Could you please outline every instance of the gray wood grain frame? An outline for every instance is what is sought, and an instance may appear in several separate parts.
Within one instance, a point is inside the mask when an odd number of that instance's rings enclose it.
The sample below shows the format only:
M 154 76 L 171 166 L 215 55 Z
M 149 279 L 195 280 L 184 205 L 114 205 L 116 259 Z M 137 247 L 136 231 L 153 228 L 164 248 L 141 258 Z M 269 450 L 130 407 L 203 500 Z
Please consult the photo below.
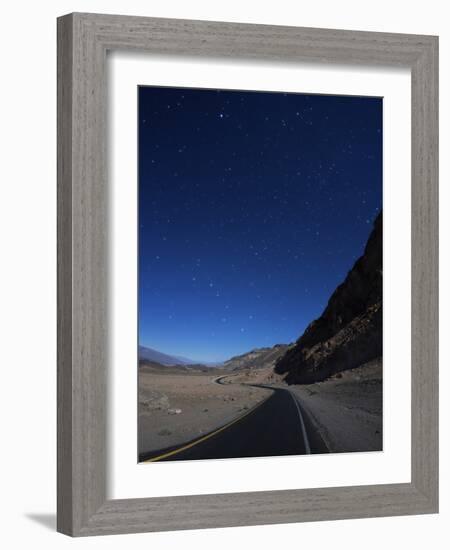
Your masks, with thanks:
M 438 41 L 435 36 L 426 36 L 209 22 L 76 13 L 58 18 L 58 485 L 57 529 L 61 532 L 75 536 L 265 524 L 430 513 L 438 511 Z M 126 49 L 161 54 L 280 60 L 410 67 L 412 75 L 412 483 L 365 486 L 119 500 L 107 500 L 107 458 L 106 453 L 108 344 L 108 191 L 106 145 L 106 51 Z

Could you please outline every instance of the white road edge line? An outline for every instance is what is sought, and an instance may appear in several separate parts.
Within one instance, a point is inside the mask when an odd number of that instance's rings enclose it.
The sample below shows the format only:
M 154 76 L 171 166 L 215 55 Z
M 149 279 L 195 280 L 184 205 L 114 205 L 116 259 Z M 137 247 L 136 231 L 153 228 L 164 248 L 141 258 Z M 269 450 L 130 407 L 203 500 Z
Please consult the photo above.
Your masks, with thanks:
M 306 429 L 301 411 L 299 404 L 296 398 L 293 393 L 289 390 L 287 390 L 293 399 L 297 409 L 300 421 L 302 434 L 303 436 L 305 446 L 305 450 L 306 454 L 311 454 L 311 451 L 309 441 L 307 436 Z

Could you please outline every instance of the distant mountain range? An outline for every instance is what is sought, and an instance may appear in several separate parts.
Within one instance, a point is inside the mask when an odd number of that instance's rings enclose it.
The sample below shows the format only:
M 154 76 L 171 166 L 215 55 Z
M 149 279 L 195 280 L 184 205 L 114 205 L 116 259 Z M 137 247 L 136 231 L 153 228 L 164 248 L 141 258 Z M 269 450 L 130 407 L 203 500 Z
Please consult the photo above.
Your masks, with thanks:
M 157 370 L 166 367 L 175 367 L 179 370 L 184 372 L 200 370 L 209 372 L 218 368 L 231 372 L 240 371 L 244 369 L 258 369 L 268 367 L 273 368 L 276 362 L 293 344 L 278 344 L 272 347 L 256 348 L 243 354 L 233 357 L 222 363 L 199 362 L 180 356 L 172 356 L 144 346 L 139 346 L 139 359 L 141 366 L 145 366 Z M 174 372 L 172 368 L 170 372 Z
M 170 355 L 145 346 L 139 346 L 139 360 L 147 361 L 153 363 L 157 363 L 164 366 L 193 366 L 204 365 L 210 367 L 222 366 L 222 363 L 206 362 L 202 362 L 194 360 L 181 356 Z
M 192 364 L 199 363 L 188 358 L 180 356 L 174 356 L 163 353 L 149 347 L 139 346 L 139 359 L 158 363 L 161 365 L 169 366 L 180 365 L 187 365 Z

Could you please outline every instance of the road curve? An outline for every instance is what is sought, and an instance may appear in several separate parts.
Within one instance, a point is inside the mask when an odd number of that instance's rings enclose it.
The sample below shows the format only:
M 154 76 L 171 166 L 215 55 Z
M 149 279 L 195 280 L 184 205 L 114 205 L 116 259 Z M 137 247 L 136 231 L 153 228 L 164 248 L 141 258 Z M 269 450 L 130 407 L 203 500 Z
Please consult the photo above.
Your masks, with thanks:
M 269 386 L 258 385 L 273 391 L 272 395 L 252 410 L 235 421 L 201 438 L 183 446 L 166 449 L 153 453 L 148 453 L 140 457 L 140 461 L 187 460 L 275 456 L 298 455 L 328 452 L 320 437 L 311 425 L 308 418 L 302 412 L 301 407 L 296 398 L 288 389 L 277 388 Z M 219 384 L 223 383 L 220 377 L 215 380 Z

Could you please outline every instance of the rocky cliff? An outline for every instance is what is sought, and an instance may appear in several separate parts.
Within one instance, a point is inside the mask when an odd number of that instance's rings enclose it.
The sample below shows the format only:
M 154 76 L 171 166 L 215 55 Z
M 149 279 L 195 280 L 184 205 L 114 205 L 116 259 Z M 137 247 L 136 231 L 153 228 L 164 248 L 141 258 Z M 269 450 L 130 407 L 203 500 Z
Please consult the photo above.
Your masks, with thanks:
M 237 371 L 245 369 L 259 369 L 267 367 L 273 367 L 275 363 L 290 347 L 288 344 L 278 344 L 272 347 L 257 348 L 239 356 L 235 356 L 228 360 L 223 364 L 223 368 L 230 371 Z
M 324 380 L 331 375 L 341 371 L 357 367 L 368 361 L 382 356 L 382 215 L 378 215 L 362 256 L 356 261 L 343 283 L 336 288 L 321 316 L 310 324 L 294 346 L 278 359 L 275 366 L 275 372 L 282 374 L 287 373 L 285 380 L 291 384 L 311 383 Z

